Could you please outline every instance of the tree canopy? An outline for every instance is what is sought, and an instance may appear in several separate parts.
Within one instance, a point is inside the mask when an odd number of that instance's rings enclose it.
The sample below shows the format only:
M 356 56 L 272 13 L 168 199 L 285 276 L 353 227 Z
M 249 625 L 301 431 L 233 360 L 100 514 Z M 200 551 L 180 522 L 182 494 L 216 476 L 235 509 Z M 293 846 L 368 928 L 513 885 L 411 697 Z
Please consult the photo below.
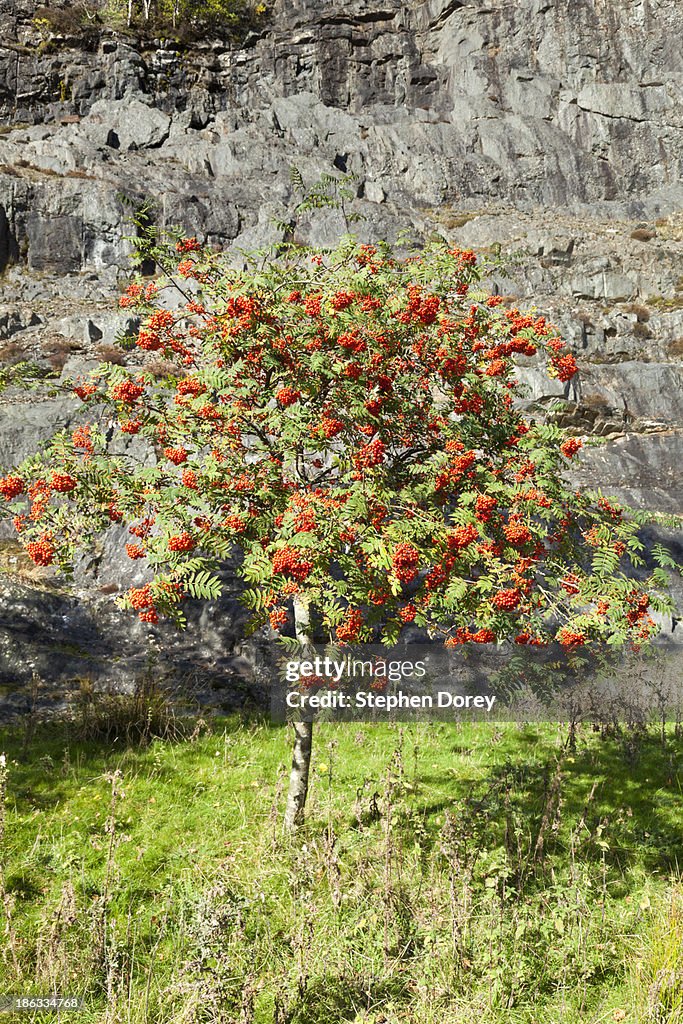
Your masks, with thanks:
M 340 642 L 397 639 L 412 622 L 449 645 L 512 640 L 519 645 L 541 645 L 554 638 L 569 649 L 595 641 L 643 643 L 657 631 L 650 610 L 666 608 L 666 553 L 657 549 L 660 567 L 645 572 L 639 531 L 642 519 L 603 496 L 579 492 L 566 481 L 566 472 L 582 443 L 554 426 L 528 418 L 518 400 L 517 361 L 543 358 L 551 375 L 568 381 L 578 369 L 554 326 L 534 312 L 521 312 L 481 289 L 482 270 L 473 251 L 435 244 L 400 257 L 387 245 L 364 245 L 346 237 L 334 251 L 286 249 L 249 257 L 241 267 L 188 237 L 150 251 L 164 277 L 136 280 L 121 298 L 121 306 L 140 314 L 136 366 L 104 365 L 71 387 L 83 404 L 83 421 L 0 480 L 20 538 L 34 562 L 69 569 L 75 553 L 114 523 L 127 524 L 126 555 L 149 566 L 149 582 L 128 590 L 124 602 L 150 624 L 167 615 L 184 625 L 184 598 L 217 598 L 221 586 L 216 570 L 237 551 L 254 627 L 266 623 L 286 633 L 295 596 L 314 607 L 326 634 Z M 169 368 L 161 379 L 149 367 L 162 356 Z

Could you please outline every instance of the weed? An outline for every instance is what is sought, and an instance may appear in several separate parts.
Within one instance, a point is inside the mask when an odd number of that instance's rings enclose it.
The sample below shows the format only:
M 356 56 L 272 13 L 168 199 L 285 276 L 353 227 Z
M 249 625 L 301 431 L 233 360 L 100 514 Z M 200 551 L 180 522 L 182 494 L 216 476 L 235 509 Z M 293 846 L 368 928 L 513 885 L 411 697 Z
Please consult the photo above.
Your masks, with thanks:
M 95 351 L 98 358 L 105 362 L 112 364 L 121 366 L 126 365 L 126 354 L 119 348 L 110 344 L 103 343 L 98 346 Z
M 76 341 L 65 338 L 59 335 L 55 335 L 44 340 L 41 346 L 41 351 L 43 355 L 48 361 L 54 370 L 61 371 L 65 365 L 70 356 L 82 348 Z
M 668 893 L 659 898 L 653 921 L 634 951 L 636 955 L 635 965 L 632 970 L 632 982 L 635 1003 L 640 1011 L 640 1019 L 651 1024 L 679 1024 L 683 1019 L 683 893 L 680 886 L 674 885 Z M 649 897 L 645 895 L 640 903 L 643 910 L 649 910 L 651 906 Z
M 108 742 L 122 740 L 128 743 L 147 744 L 154 738 L 175 740 L 188 733 L 190 721 L 179 719 L 176 713 L 176 705 L 171 693 L 150 669 L 136 679 L 132 693 L 122 693 L 115 690 L 97 691 L 89 678 L 82 679 L 71 708 L 74 735 L 84 742 L 99 741 Z
M 650 318 L 650 311 L 647 306 L 636 303 L 631 303 L 623 306 L 623 311 L 627 313 L 636 314 L 637 322 L 642 323 L 647 323 Z

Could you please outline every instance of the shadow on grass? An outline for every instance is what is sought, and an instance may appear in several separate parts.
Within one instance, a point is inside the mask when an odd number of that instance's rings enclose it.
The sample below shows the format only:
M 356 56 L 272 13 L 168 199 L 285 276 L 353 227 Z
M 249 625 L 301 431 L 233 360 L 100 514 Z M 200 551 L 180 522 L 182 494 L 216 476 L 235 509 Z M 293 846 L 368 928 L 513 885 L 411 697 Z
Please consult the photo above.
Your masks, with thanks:
M 355 1021 L 361 1015 L 389 1002 L 400 1003 L 408 997 L 407 980 L 398 978 L 366 978 L 344 974 L 327 974 L 308 982 L 303 991 L 287 1009 L 285 1018 L 289 1024 L 328 1024 L 332 1021 Z
M 458 822 L 458 829 L 472 848 L 504 847 L 510 855 L 514 844 L 517 867 L 528 883 L 543 873 L 543 863 L 573 856 L 598 868 L 605 862 L 621 872 L 637 866 L 649 872 L 678 873 L 681 863 L 681 846 L 683 839 L 683 739 L 670 734 L 663 744 L 657 727 L 651 731 L 625 729 L 606 736 L 588 733 L 577 751 L 562 749 L 541 751 L 528 748 L 541 737 L 522 731 L 515 735 L 515 752 L 504 749 L 505 759 L 477 776 L 464 764 L 462 772 L 451 770 L 417 773 L 418 790 L 403 803 L 404 828 L 396 830 L 396 840 L 409 850 L 415 842 L 412 818 L 428 824 L 420 839 L 427 855 L 436 855 L 443 844 L 439 823 L 449 811 Z M 360 818 L 363 828 L 378 824 L 384 812 L 384 790 L 367 796 Z M 466 757 L 474 750 L 471 745 L 461 744 L 448 747 Z M 347 824 L 356 830 L 359 826 L 359 815 Z M 439 798 L 428 799 L 436 791 Z

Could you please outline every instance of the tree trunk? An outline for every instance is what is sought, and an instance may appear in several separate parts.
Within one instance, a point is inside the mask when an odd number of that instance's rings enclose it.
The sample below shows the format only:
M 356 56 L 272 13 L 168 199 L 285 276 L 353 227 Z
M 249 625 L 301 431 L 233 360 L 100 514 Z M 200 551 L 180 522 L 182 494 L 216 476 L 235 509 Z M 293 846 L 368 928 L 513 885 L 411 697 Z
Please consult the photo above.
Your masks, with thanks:
M 293 722 L 295 736 L 292 763 L 284 822 L 285 830 L 291 832 L 303 823 L 305 803 L 307 798 L 309 771 L 311 758 L 313 723 L 309 722 Z
M 307 796 L 312 747 L 313 722 L 293 722 L 295 736 L 288 794 L 284 822 L 285 830 L 292 832 L 303 823 L 305 805 Z M 308 604 L 299 598 L 294 599 L 294 609 L 296 637 L 303 649 L 311 644 L 310 631 L 310 612 Z

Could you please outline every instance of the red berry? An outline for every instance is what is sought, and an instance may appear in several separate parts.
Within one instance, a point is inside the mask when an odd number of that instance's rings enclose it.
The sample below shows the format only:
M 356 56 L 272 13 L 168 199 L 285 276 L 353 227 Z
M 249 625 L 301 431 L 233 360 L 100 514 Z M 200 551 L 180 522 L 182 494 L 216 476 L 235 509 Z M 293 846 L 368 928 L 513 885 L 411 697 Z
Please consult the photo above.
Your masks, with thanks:
M 171 551 L 178 552 L 187 552 L 192 550 L 196 547 L 196 543 L 193 537 L 188 532 L 184 531 L 179 535 L 170 537 L 168 541 L 168 546 Z
M 313 566 L 312 561 L 304 558 L 299 550 L 289 547 L 285 547 L 275 552 L 272 559 L 272 564 L 273 572 L 282 574 L 291 578 L 299 582 L 303 582 L 311 573 Z
M 44 535 L 39 541 L 29 542 L 26 546 L 26 550 L 30 558 L 39 566 L 48 566 L 54 561 L 55 550 L 48 536 Z
M 162 450 L 165 457 L 176 465 L 179 465 L 187 461 L 188 453 L 184 447 L 173 448 L 169 447 Z
M 75 489 L 77 485 L 77 480 L 69 474 L 64 474 L 52 473 L 51 485 L 54 491 L 62 493 L 67 493 Z
M 296 403 L 301 397 L 301 392 L 289 387 L 283 387 L 276 394 L 276 399 L 281 406 L 286 408 Z
M 520 603 L 521 595 L 520 591 L 516 588 L 510 588 L 501 590 L 497 592 L 492 601 L 493 606 L 499 610 L 510 611 L 516 609 Z
M 569 438 L 560 445 L 560 449 L 563 455 L 567 458 L 571 458 L 583 447 L 583 442 L 576 438 Z
M 0 493 L 6 500 L 10 500 L 19 495 L 24 493 L 25 487 L 24 481 L 21 477 L 14 475 L 10 475 L 0 479 Z

